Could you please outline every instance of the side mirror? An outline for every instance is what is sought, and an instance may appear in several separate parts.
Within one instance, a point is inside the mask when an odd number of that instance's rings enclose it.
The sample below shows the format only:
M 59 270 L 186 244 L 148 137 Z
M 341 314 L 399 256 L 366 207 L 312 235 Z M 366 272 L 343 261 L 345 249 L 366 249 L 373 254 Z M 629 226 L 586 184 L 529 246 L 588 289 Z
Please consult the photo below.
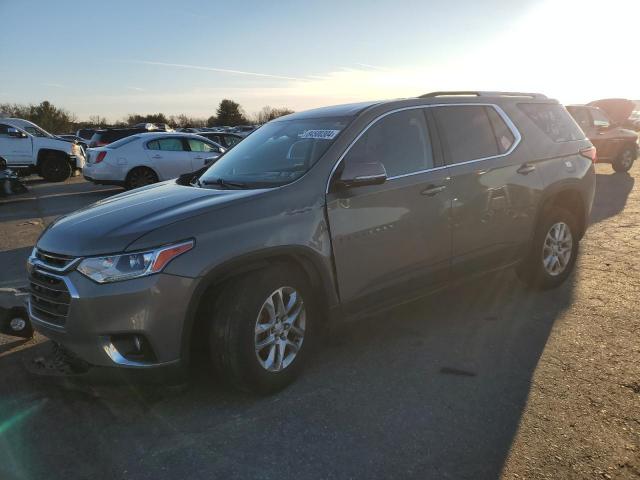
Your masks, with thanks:
M 375 161 L 371 162 L 358 162 L 346 163 L 342 172 L 337 182 L 339 186 L 348 187 L 353 187 L 383 184 L 387 179 L 386 169 L 382 163 Z
M 208 167 L 209 166 L 213 164 L 219 157 L 206 157 L 204 161 L 204 165 Z
M 26 138 L 27 136 L 25 133 L 15 128 L 11 127 L 7 128 L 7 132 L 10 137 L 17 138 Z

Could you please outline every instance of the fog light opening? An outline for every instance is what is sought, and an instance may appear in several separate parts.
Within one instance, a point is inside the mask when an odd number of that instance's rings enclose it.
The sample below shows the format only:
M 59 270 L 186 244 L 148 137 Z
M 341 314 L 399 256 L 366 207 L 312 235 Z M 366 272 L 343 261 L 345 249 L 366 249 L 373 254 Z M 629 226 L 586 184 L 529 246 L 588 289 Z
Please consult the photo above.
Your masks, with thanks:
M 148 340 L 143 335 L 137 334 L 124 334 L 122 335 L 115 335 L 111 337 L 111 343 L 124 358 L 131 361 L 147 363 L 153 363 L 157 360 L 155 354 Z

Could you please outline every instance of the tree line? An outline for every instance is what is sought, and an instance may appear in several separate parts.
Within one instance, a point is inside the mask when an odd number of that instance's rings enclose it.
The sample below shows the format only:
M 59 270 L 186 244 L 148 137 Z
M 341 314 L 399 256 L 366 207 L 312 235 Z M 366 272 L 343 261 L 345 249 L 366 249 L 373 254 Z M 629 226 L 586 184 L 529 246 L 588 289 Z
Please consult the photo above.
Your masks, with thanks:
M 93 127 L 122 127 L 134 125 L 140 123 L 160 123 L 169 125 L 173 128 L 227 126 L 234 126 L 246 124 L 260 124 L 294 112 L 287 108 L 274 108 L 267 105 L 254 115 L 247 115 L 239 103 L 229 99 L 223 99 L 218 106 L 214 115 L 207 118 L 192 117 L 184 114 L 168 116 L 162 113 L 141 115 L 137 114 L 129 114 L 122 120 L 110 124 L 105 117 L 97 115 L 90 116 L 88 121 L 78 121 L 76 115 L 64 109 L 55 106 L 48 101 L 44 101 L 37 105 L 13 104 L 5 103 L 0 105 L 0 117 L 12 117 L 26 119 L 40 126 L 47 131 L 58 134 L 75 131 L 80 128 Z

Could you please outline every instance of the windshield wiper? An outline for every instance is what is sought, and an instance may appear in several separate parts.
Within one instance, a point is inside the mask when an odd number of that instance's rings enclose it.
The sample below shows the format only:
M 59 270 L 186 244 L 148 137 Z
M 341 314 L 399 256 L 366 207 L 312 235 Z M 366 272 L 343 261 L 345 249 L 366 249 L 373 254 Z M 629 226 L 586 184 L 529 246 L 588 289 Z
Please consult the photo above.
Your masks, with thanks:
M 202 185 L 215 185 L 219 186 L 223 188 L 232 189 L 243 189 L 248 188 L 248 185 L 244 183 L 225 180 L 222 178 L 218 178 L 214 180 L 199 180 L 198 183 Z

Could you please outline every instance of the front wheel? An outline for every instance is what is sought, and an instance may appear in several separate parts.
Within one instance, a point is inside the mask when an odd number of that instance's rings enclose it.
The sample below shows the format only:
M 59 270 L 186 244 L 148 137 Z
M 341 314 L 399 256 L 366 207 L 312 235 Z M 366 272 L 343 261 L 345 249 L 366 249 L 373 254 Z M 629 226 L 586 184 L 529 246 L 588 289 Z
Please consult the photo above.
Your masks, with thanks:
M 46 180 L 52 182 L 61 182 L 66 180 L 72 176 L 72 168 L 68 160 L 61 155 L 60 156 L 51 154 L 44 158 L 40 166 L 40 175 Z
M 619 155 L 612 164 L 613 169 L 617 172 L 626 172 L 630 170 L 636 158 L 636 149 L 633 147 L 625 147 Z
M 529 255 L 517 269 L 517 273 L 520 279 L 529 286 L 538 289 L 549 289 L 558 287 L 570 274 L 574 267 L 578 250 L 578 239 L 579 233 L 575 216 L 568 210 L 558 207 L 550 207 L 545 213 L 536 230 Z
M 292 382 L 300 372 L 308 355 L 315 336 L 315 310 L 312 291 L 305 275 L 296 268 L 279 266 L 248 274 L 228 284 L 218 296 L 211 309 L 213 322 L 209 336 L 211 356 L 215 367 L 232 385 L 241 390 L 261 394 L 267 394 L 280 390 Z

